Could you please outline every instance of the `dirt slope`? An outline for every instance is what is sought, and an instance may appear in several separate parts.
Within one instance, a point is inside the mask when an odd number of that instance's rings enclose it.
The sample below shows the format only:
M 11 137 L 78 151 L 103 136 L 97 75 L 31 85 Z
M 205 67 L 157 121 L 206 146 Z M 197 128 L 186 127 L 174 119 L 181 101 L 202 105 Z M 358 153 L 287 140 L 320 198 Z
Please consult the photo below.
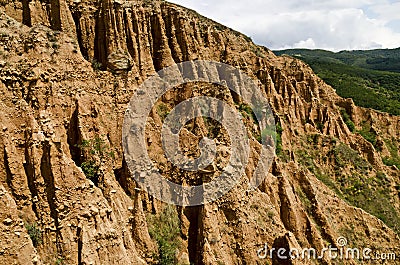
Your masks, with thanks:
M 399 224 L 400 206 L 397 188 L 400 183 L 399 168 L 384 165 L 382 158 L 399 156 L 400 118 L 355 106 L 352 101 L 340 98 L 331 87 L 325 84 L 303 62 L 287 57 L 277 57 L 267 49 L 255 45 L 246 37 L 184 8 L 166 2 L 105 0 L 97 1 L 66 1 L 60 0 L 15 2 L 6 0 L 0 3 L 0 158 L 0 264 L 128 264 L 155 264 L 162 249 L 159 242 L 150 236 L 148 228 L 153 226 L 152 217 L 161 214 L 166 206 L 139 189 L 130 175 L 123 157 L 121 134 L 124 112 L 133 93 L 146 78 L 161 69 L 172 64 L 195 59 L 218 61 L 235 66 L 256 80 L 275 113 L 282 142 L 282 148 L 264 182 L 257 190 L 247 190 L 247 178 L 225 196 L 213 203 L 200 207 L 177 208 L 169 213 L 176 215 L 179 220 L 178 244 L 174 253 L 176 264 L 265 264 L 256 253 L 266 243 L 271 247 L 323 248 L 329 245 L 337 246 L 337 238 L 345 236 L 351 247 L 368 247 L 375 251 L 400 253 Z M 161 125 L 164 113 L 155 108 L 149 120 L 148 131 L 149 151 L 164 168 L 166 176 L 173 178 L 175 171 L 160 153 L 160 143 L 157 132 Z M 217 88 L 199 86 L 174 91 L 161 102 L 168 109 L 187 95 L 214 94 Z M 199 118 L 187 131 L 183 141 L 191 143 L 199 134 L 211 132 L 211 126 Z M 251 139 L 252 156 L 245 172 L 250 176 L 257 161 L 258 140 L 255 134 Z M 99 167 L 91 181 L 81 168 L 93 160 Z M 280 261 L 275 257 L 273 264 L 305 264 L 310 261 Z M 350 131 L 348 124 L 350 119 L 363 134 Z M 227 100 L 239 106 L 241 102 L 228 93 Z M 95 140 L 101 141 L 101 148 L 90 150 Z M 326 259 L 312 262 L 324 264 L 336 263 Z M 247 117 L 249 132 L 255 121 Z M 355 260 L 343 260 L 344 264 L 356 264 Z M 375 138 L 370 142 L 365 139 L 367 134 Z

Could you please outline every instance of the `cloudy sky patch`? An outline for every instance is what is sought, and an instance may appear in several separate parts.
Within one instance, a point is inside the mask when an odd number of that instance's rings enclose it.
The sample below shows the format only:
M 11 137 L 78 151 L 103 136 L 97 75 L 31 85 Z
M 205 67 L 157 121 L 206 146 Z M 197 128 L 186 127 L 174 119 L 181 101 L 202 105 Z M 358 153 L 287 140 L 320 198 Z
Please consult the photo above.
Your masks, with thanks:
M 170 1 L 195 10 L 201 14 L 244 33 L 252 38 L 257 43 L 272 49 L 295 48 L 317 48 L 337 51 L 342 50 L 385 48 L 395 48 L 400 47 L 400 1 L 388 0 L 282 0 L 201 0 L 170 0 Z

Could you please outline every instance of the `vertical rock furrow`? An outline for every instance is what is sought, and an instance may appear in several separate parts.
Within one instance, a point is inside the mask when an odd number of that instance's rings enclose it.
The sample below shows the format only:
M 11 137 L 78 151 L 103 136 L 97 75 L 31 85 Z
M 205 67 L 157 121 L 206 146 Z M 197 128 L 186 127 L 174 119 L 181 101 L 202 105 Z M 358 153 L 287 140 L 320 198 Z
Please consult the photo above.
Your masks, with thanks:
M 139 20 L 140 16 L 143 12 L 143 8 L 138 10 L 139 11 L 133 10 L 130 12 L 132 20 L 132 28 L 135 39 L 132 39 L 132 42 L 137 45 L 135 45 L 134 48 L 136 52 L 135 56 L 133 57 L 135 60 L 138 67 L 139 72 L 142 76 L 144 73 L 144 69 L 145 59 L 146 59 L 143 53 L 143 48 L 144 50 L 142 38 L 143 34 L 141 32 L 141 28 L 140 26 L 141 20 Z
M 202 249 L 202 213 L 203 207 L 199 206 L 194 207 L 190 207 L 185 209 L 185 214 L 190 223 L 188 235 L 188 243 L 189 259 L 190 263 L 195 264 L 199 264 L 199 265 L 203 264 Z
M 62 29 L 61 22 L 61 16 L 60 5 L 60 1 L 58 0 L 50 0 L 50 20 L 51 28 L 54 30 L 60 31 Z
M 140 59 L 138 49 L 138 36 L 137 21 L 134 21 L 134 16 L 131 15 L 136 11 L 133 9 L 127 9 L 124 11 L 124 15 L 125 33 L 126 37 L 127 49 L 130 55 L 135 63 L 135 66 L 140 64 Z
M 98 12 L 96 16 L 95 25 L 94 46 L 93 51 L 94 49 L 94 59 L 98 62 L 104 67 L 107 65 L 108 47 L 107 38 L 108 40 L 108 34 L 105 21 L 105 12 L 104 3 L 101 3 L 98 9 Z
M 75 163 L 79 167 L 83 161 L 82 160 L 82 152 L 79 146 L 82 142 L 83 138 L 82 140 L 80 125 L 81 126 L 79 122 L 79 104 L 77 100 L 76 103 L 75 109 L 69 122 L 68 130 L 67 131 L 67 141 L 71 158 Z
M 7 185 L 11 191 L 12 195 L 17 198 L 15 190 L 13 186 L 13 176 L 10 169 L 8 157 L 7 152 L 5 146 L 3 149 L 4 156 L 3 154 L 4 164 L 4 168 L 5 172 L 6 180 Z
M 27 192 L 27 185 L 26 178 L 23 177 L 23 172 L 21 175 L 21 170 L 19 170 L 19 166 L 22 161 L 16 161 L 14 156 L 17 152 L 13 146 L 6 144 L 8 145 L 3 147 L 4 168 L 6 180 L 5 181 L 10 192 L 17 203 L 17 204 L 20 209 L 25 208 L 29 208 L 30 202 L 30 195 L 28 190 Z
M 152 39 L 151 30 L 149 27 L 150 23 L 149 22 L 149 17 L 146 11 L 142 9 L 138 12 L 136 20 L 138 26 L 139 46 L 139 50 L 140 58 L 139 67 L 140 73 L 144 76 L 146 76 L 154 73 L 154 66 L 152 52 Z
M 22 23 L 27 26 L 30 27 L 32 26 L 31 11 L 29 6 L 31 1 L 29 0 L 22 0 L 22 10 L 23 8 L 22 15 Z
M 312 216 L 311 217 L 321 229 L 320 230 L 321 236 L 326 240 L 332 244 L 336 244 L 336 243 L 332 229 L 325 217 L 321 209 L 319 200 L 318 200 L 315 192 L 313 187 L 308 179 L 307 175 L 303 172 L 301 172 L 300 177 L 300 185 L 311 204 L 311 212 Z M 314 241 L 314 246 L 320 247 L 321 242 Z
M 83 254 L 82 256 L 83 241 L 82 236 L 83 238 L 82 231 L 82 227 L 78 226 L 77 229 L 76 235 L 77 241 L 77 263 L 78 265 L 82 265 L 83 263 Z
M 25 142 L 24 152 L 25 162 L 24 160 L 24 165 L 25 174 L 27 179 L 28 187 L 30 191 L 32 199 L 32 209 L 38 219 L 40 216 L 39 207 L 37 203 L 38 201 L 38 194 L 39 196 L 38 190 L 36 184 L 36 179 L 35 168 L 34 159 L 32 159 L 32 149 L 29 145 L 28 141 Z
M 299 207 L 297 207 L 298 203 L 299 203 L 296 198 L 292 190 L 292 186 L 287 182 L 286 178 L 281 178 L 281 183 L 279 189 L 279 196 L 281 205 L 280 210 L 281 219 L 287 230 L 293 233 L 298 237 L 302 237 L 305 230 L 304 224 L 306 224 L 305 219 L 305 214 L 303 210 Z
M 82 55 L 86 60 L 91 61 L 93 60 L 93 54 L 90 54 L 90 57 L 89 54 L 90 49 L 87 45 L 88 41 L 86 40 L 87 34 L 84 34 L 85 30 L 87 30 L 85 27 L 85 23 L 86 21 L 84 17 L 82 17 L 81 11 L 77 11 L 72 13 L 72 15 L 74 22 L 76 31 L 76 35 L 80 50 Z M 93 35 L 95 34 L 91 34 L 89 35 Z
M 159 12 L 150 17 L 151 26 L 150 24 L 153 43 L 153 62 L 155 70 L 158 71 L 170 65 L 175 64 L 171 54 L 171 50 L 169 49 L 168 40 L 165 29 L 165 24 L 162 16 Z
M 168 8 L 164 8 L 163 10 L 162 8 L 162 15 L 165 22 L 166 28 L 166 33 L 168 41 L 169 48 L 171 51 L 171 55 L 175 63 L 177 63 L 182 62 L 183 58 L 182 56 L 182 52 L 178 43 L 176 34 L 177 28 L 176 30 L 174 20 L 176 16 L 176 11 L 173 10 Z
M 59 231 L 60 224 L 57 206 L 58 202 L 56 195 L 56 185 L 54 177 L 52 170 L 51 159 L 50 161 L 51 156 L 50 151 L 51 153 L 51 146 L 49 142 L 44 142 L 42 149 L 42 155 L 40 167 L 40 171 L 44 181 L 47 200 L 50 210 L 50 217 L 52 218 L 52 222 L 54 222 L 54 229 L 56 234 L 55 239 L 55 246 L 57 249 L 57 253 L 62 253 L 61 243 L 61 235 Z
M 177 42 L 182 55 L 182 61 L 186 61 L 190 60 L 191 56 L 191 51 L 189 50 L 187 37 L 188 37 L 185 31 L 186 23 L 185 24 L 185 19 L 178 14 L 174 17 L 172 21 L 174 25 L 176 37 Z

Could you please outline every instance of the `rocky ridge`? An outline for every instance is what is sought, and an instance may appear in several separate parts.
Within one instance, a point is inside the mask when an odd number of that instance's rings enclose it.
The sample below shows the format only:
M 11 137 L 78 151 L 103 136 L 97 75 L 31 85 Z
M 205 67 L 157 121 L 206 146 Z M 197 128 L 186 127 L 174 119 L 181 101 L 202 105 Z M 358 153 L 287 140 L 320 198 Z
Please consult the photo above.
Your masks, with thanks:
M 359 108 L 350 100 L 340 98 L 331 87 L 325 84 L 303 62 L 287 57 L 277 57 L 267 49 L 255 45 L 245 36 L 205 18 L 192 11 L 166 2 L 134 1 L 15 1 L 0 2 L 0 78 L 1 82 L 0 193 L 0 260 L 2 264 L 53 264 L 58 261 L 68 264 L 155 264 L 161 248 L 149 231 L 149 214 L 160 214 L 165 206 L 140 190 L 130 176 L 124 161 L 120 138 L 124 112 L 133 92 L 147 77 L 171 64 L 197 59 L 223 62 L 237 67 L 257 81 L 276 114 L 276 121 L 281 127 L 282 149 L 264 183 L 256 190 L 246 190 L 246 179 L 228 194 L 214 203 L 194 208 L 175 207 L 180 223 L 180 235 L 175 260 L 183 264 L 264 264 L 257 256 L 257 250 L 265 244 L 276 247 L 321 248 L 330 244 L 335 246 L 338 236 L 346 236 L 352 247 L 368 247 L 376 251 L 399 253 L 400 243 L 395 216 L 383 215 L 388 221 L 384 223 L 376 217 L 369 206 L 358 208 L 348 199 L 342 188 L 329 183 L 329 179 L 338 182 L 357 175 L 362 183 L 370 181 L 359 189 L 345 182 L 342 187 L 356 189 L 353 194 L 382 185 L 386 191 L 395 215 L 400 214 L 397 190 L 400 175 L 398 168 L 386 166 L 381 159 L 399 150 L 400 118 L 368 109 Z M 82 165 L 92 157 L 83 146 L 84 141 L 99 138 L 111 156 L 99 161 L 99 167 L 96 181 L 91 180 L 82 172 Z M 149 120 L 149 149 L 157 161 L 162 161 L 156 130 L 162 123 L 162 114 L 155 108 Z M 191 93 L 214 93 L 212 88 L 178 91 L 164 97 L 161 103 L 169 107 Z M 376 137 L 374 144 L 366 140 L 360 133 L 352 132 L 342 114 L 342 110 L 346 111 L 357 129 L 368 128 Z M 186 141 L 190 143 L 200 132 L 207 133 L 211 128 L 200 119 L 194 122 L 195 126 L 187 129 Z M 252 159 L 245 170 L 251 176 L 257 158 L 256 151 L 259 145 L 255 135 L 252 141 Z M 228 100 L 240 106 L 241 101 L 228 94 Z M 382 171 L 385 179 L 380 183 L 373 182 Z M 173 169 L 165 162 L 165 173 L 173 175 Z M 35 240 L 33 223 L 41 234 Z M 289 261 L 294 264 L 302 264 L 306 261 Z M 275 258 L 272 264 L 284 264 Z M 346 260 L 351 265 L 356 261 Z M 251 129 L 252 120 L 247 121 Z

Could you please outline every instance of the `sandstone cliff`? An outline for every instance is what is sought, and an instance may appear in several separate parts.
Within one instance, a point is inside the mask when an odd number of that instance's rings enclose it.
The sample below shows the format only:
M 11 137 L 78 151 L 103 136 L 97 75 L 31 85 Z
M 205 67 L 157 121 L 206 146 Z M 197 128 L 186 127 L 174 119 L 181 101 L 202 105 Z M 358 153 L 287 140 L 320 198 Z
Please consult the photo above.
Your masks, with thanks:
M 399 156 L 400 118 L 355 106 L 351 100 L 342 99 L 302 62 L 288 57 L 276 57 L 270 50 L 255 45 L 245 36 L 186 9 L 166 2 L 105 0 L 98 1 L 62 0 L 16 2 L 4 0 L 0 4 L 0 121 L 0 223 L 0 264 L 156 264 L 161 248 L 154 235 L 154 220 L 167 207 L 139 189 L 130 175 L 123 157 L 121 133 L 125 109 L 134 91 L 147 77 L 172 64 L 195 59 L 218 61 L 233 65 L 255 79 L 274 110 L 282 143 L 282 148 L 263 184 L 257 190 L 247 190 L 246 179 L 225 196 L 213 203 L 200 207 L 175 207 L 169 213 L 178 215 L 179 225 L 175 260 L 181 264 L 265 264 L 256 253 L 266 243 L 272 247 L 322 248 L 329 245 L 336 246 L 338 237 L 345 236 L 352 247 L 369 247 L 375 251 L 400 253 L 399 224 L 400 207 L 398 193 L 400 169 L 384 165 L 382 158 Z M 169 177 L 173 177 L 173 169 L 162 156 L 157 130 L 162 124 L 163 114 L 155 109 L 151 115 L 148 127 L 149 149 Z M 199 87 L 174 91 L 161 102 L 168 109 L 188 95 L 213 94 L 215 90 Z M 193 127 L 188 129 L 184 138 L 189 146 L 196 138 L 196 132 L 208 133 L 212 128 L 200 119 L 195 121 Z M 254 171 L 259 144 L 254 135 L 251 146 L 252 158 L 246 170 L 247 175 Z M 82 169 L 91 158 L 98 163 L 96 178 L 89 179 Z M 349 128 L 344 111 L 359 131 L 366 131 L 376 137 L 372 142 Z M 101 159 L 86 148 L 96 139 L 103 146 L 96 151 L 107 153 L 106 159 Z M 308 261 L 281 261 L 274 259 L 273 264 L 302 264 Z M 227 101 L 240 104 L 231 94 Z M 316 263 L 331 264 L 326 258 Z M 356 264 L 355 260 L 343 260 L 347 264 Z M 250 117 L 247 122 L 249 129 L 253 126 Z

